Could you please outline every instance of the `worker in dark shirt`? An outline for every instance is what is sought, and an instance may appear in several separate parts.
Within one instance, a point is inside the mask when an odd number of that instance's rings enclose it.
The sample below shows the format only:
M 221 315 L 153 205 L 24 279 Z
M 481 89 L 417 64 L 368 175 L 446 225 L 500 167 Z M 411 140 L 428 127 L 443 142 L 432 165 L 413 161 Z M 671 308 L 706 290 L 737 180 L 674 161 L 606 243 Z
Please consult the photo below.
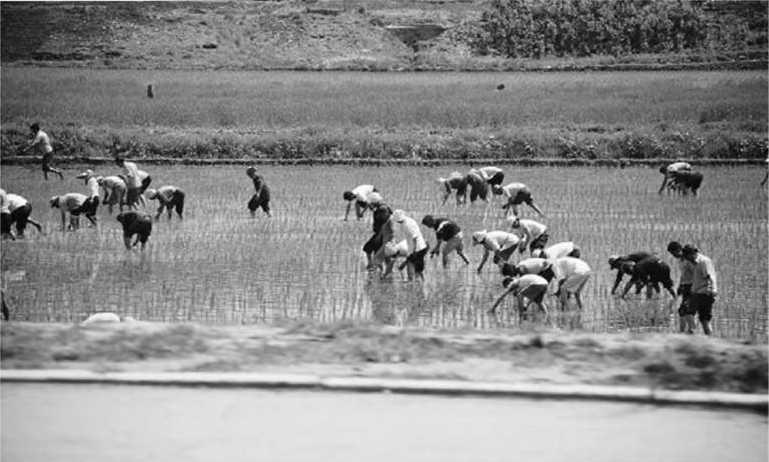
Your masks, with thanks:
M 621 282 L 625 274 L 632 278 L 633 270 L 635 264 L 646 258 L 651 257 L 653 254 L 649 252 L 639 251 L 623 256 L 614 255 L 609 258 L 609 265 L 611 269 L 617 270 L 617 273 L 614 284 L 610 293 L 613 295 Z M 638 284 L 636 293 L 640 293 L 643 286 Z
M 451 252 L 456 252 L 463 260 L 467 265 L 470 262 L 463 252 L 463 243 L 462 241 L 463 235 L 459 226 L 454 222 L 445 218 L 436 218 L 431 215 L 427 215 L 423 217 L 422 224 L 435 230 L 436 238 L 436 245 L 430 254 L 432 258 L 440 252 L 441 242 L 445 242 L 442 254 L 442 263 L 444 268 L 448 266 L 448 257 Z
M 373 214 L 372 235 L 368 241 L 364 244 L 363 249 L 367 258 L 367 266 L 370 270 L 382 264 L 384 259 L 382 253 L 385 244 L 394 238 L 394 234 L 390 220 L 392 213 L 392 209 L 381 200 L 381 196 L 377 195 L 371 197 L 372 202 L 368 205 L 372 208 Z
M 269 202 L 270 200 L 270 190 L 261 176 L 257 174 L 256 168 L 252 166 L 247 168 L 246 172 L 248 177 L 252 179 L 255 190 L 254 194 L 248 202 L 248 208 L 251 213 L 251 217 L 255 216 L 256 210 L 261 207 L 268 217 L 271 217 Z
M 670 274 L 670 269 L 669 265 L 656 256 L 652 255 L 632 265 L 631 276 L 622 294 L 623 299 L 631 287 L 634 283 L 637 287 L 647 286 L 647 298 L 651 298 L 651 291 L 652 289 L 658 293 L 660 292 L 659 284 L 662 284 L 675 300 L 676 295 L 673 289 L 673 283 Z

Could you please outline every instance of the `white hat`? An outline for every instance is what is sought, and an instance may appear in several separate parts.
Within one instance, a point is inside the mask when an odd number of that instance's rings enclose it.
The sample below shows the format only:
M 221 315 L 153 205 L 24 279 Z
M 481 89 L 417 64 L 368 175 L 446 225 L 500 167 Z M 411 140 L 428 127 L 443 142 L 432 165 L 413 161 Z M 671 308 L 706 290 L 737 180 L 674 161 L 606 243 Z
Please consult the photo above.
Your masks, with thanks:
M 404 221 L 405 217 L 405 212 L 401 209 L 397 209 L 392 213 L 392 217 L 393 221 L 400 223 Z
M 86 171 L 79 174 L 75 177 L 79 179 L 88 178 L 92 177 L 94 174 L 94 173 L 91 169 L 87 169 Z
M 487 234 L 487 230 L 482 230 L 474 233 L 473 232 L 472 238 L 474 242 L 474 245 L 480 244 L 485 238 Z
M 152 200 L 153 198 L 154 200 L 157 195 L 157 191 L 155 189 L 151 188 L 148 188 L 145 193 L 148 199 Z

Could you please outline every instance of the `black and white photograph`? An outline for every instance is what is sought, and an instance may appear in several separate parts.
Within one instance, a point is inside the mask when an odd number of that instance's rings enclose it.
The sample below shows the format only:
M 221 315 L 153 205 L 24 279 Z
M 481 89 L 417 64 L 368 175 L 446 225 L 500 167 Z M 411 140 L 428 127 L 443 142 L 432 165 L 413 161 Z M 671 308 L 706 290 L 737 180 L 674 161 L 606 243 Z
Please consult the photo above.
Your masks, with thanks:
M 0 462 L 299 461 L 565 461 L 766 462 L 769 448 L 769 0 L 241 0 L 219 1 L 2 1 L 0 9 Z

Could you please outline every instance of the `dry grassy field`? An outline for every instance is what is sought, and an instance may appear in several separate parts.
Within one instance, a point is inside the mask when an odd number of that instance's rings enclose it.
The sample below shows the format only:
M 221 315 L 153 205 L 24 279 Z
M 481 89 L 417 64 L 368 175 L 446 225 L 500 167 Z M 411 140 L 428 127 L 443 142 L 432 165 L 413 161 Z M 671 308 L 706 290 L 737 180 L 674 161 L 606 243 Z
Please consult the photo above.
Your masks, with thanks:
M 30 228 L 28 239 L 2 243 L 2 268 L 14 320 L 77 321 L 96 311 L 114 311 L 143 320 L 194 321 L 224 324 L 278 323 L 306 319 L 324 323 L 342 320 L 375 320 L 390 324 L 444 328 L 505 328 L 519 325 L 509 298 L 498 320 L 485 314 L 501 288 L 501 278 L 490 264 L 479 277 L 474 270 L 483 252 L 469 244 L 474 230 L 504 228 L 498 201 L 487 218 L 481 205 L 457 208 L 452 204 L 440 206 L 437 178 L 453 168 L 264 167 L 260 170 L 273 189 L 274 217 L 249 217 L 245 205 L 253 190 L 242 167 L 175 167 L 146 165 L 156 186 L 172 183 L 188 191 L 187 217 L 181 222 L 163 218 L 156 224 L 146 253 L 125 251 L 117 221 L 100 210 L 100 228 L 60 232 L 58 211 L 47 208 L 47 199 L 53 195 L 86 189 L 73 176 L 87 166 L 68 166 L 65 180 L 44 182 L 38 169 L 8 166 L 2 168 L 2 188 L 24 195 L 33 203 L 33 215 L 45 224 L 43 236 Z M 507 168 L 507 179 L 527 182 L 547 216 L 552 242 L 574 240 L 595 272 L 584 293 L 586 309 L 579 314 L 574 306 L 564 313 L 556 312 L 553 321 L 557 326 L 597 332 L 675 330 L 668 294 L 647 301 L 636 295 L 622 302 L 609 294 L 614 275 L 607 263 L 608 255 L 646 249 L 657 252 L 679 273 L 664 247 L 672 239 L 695 244 L 714 260 L 719 276 L 719 295 L 715 309 L 715 333 L 724 337 L 765 341 L 767 316 L 767 222 L 766 191 L 759 186 L 764 170 L 745 167 L 704 167 L 705 181 L 699 197 L 657 196 L 660 174 L 654 169 L 545 168 Z M 449 216 L 463 227 L 470 267 L 455 259 L 445 271 L 436 259 L 429 260 L 423 285 L 369 280 L 361 247 L 370 234 L 370 220 L 344 222 L 341 192 L 365 181 L 379 186 L 388 202 L 420 219 L 426 213 Z M 116 166 L 95 166 L 99 174 L 114 173 Z M 422 228 L 429 241 L 434 244 L 434 233 Z

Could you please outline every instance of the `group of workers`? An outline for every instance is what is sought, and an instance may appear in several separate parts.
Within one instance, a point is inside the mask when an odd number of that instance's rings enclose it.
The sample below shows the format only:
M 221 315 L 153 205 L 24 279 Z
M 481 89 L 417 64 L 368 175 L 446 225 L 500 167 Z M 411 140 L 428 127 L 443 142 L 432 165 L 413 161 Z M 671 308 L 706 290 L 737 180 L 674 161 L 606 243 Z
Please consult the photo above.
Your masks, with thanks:
M 591 267 L 581 258 L 581 251 L 573 242 L 567 241 L 547 247 L 549 239 L 548 227 L 538 221 L 520 217 L 518 206 L 524 203 L 544 218 L 527 184 L 515 182 L 503 186 L 504 171 L 496 166 L 486 166 L 463 174 L 455 171 L 445 178 L 440 178 L 443 205 L 453 193 L 458 206 L 467 203 L 468 191 L 471 203 L 480 200 L 490 205 L 493 195 L 504 196 L 502 208 L 510 228 L 503 230 L 479 230 L 472 234 L 472 244 L 482 246 L 483 255 L 476 270 L 480 275 L 490 255 L 503 277 L 504 292 L 493 303 L 490 312 L 495 312 L 508 294 L 515 294 L 520 317 L 526 318 L 529 306 L 533 305 L 549 318 L 544 298 L 550 285 L 564 310 L 570 296 L 574 296 L 578 307 L 582 309 L 581 293 L 591 275 Z M 363 247 L 369 271 L 380 273 L 382 280 L 390 277 L 397 262 L 402 259 L 397 269 L 406 269 L 408 281 L 422 280 L 427 255 L 442 255 L 442 267 L 448 267 L 450 255 L 456 253 L 466 265 L 471 263 L 464 250 L 464 235 L 458 224 L 449 218 L 424 215 L 420 224 L 434 231 L 436 244 L 431 250 L 417 220 L 402 210 L 391 208 L 374 185 L 364 184 L 342 194 L 347 203 L 344 220 L 348 220 L 352 207 L 359 221 L 369 209 L 373 214 L 372 234 Z M 118 156 L 115 161 L 123 173 L 104 177 L 98 176 L 90 169 L 76 176 L 86 184 L 87 194 L 72 192 L 50 198 L 50 206 L 61 210 L 62 228 L 76 230 L 79 226 L 79 216 L 83 215 L 96 227 L 99 204 L 107 205 L 111 215 L 115 204 L 121 209 L 116 219 L 123 227 L 124 245 L 129 249 L 139 244 L 143 250 L 152 231 L 152 217 L 139 210 L 139 205 L 146 206 L 145 199 L 159 201 L 155 221 L 166 211 L 170 220 L 175 209 L 179 219 L 183 217 L 185 194 L 180 188 L 170 185 L 151 190 L 151 176 L 133 163 Z M 671 242 L 667 250 L 680 261 L 681 277 L 677 293 L 673 289 L 669 266 L 652 252 L 638 252 L 609 258 L 609 267 L 618 271 L 611 293 L 615 293 L 624 275 L 631 276 L 622 293 L 624 297 L 634 284 L 638 294 L 646 285 L 648 297 L 662 285 L 674 299 L 681 295 L 681 332 L 693 332 L 696 313 L 706 334 L 711 334 L 712 307 L 716 294 L 716 277 L 712 261 L 693 246 Z M 16 235 L 22 237 L 28 223 L 42 231 L 42 225 L 31 217 L 32 207 L 24 197 L 0 190 L 3 238 L 14 238 L 11 226 L 16 225 Z M 665 190 L 695 194 L 702 181 L 702 174 L 693 171 L 687 162 L 675 162 L 660 169 L 664 177 L 659 193 Z M 253 183 L 254 193 L 246 205 L 253 217 L 259 208 L 270 217 L 270 189 L 255 167 L 247 167 L 246 173 Z M 30 126 L 33 138 L 26 149 L 36 148 L 42 153 L 44 177 L 53 172 L 63 178 L 62 172 L 53 166 L 50 138 L 36 123 Z M 516 250 L 521 254 L 528 252 L 528 257 L 512 264 L 511 259 Z

